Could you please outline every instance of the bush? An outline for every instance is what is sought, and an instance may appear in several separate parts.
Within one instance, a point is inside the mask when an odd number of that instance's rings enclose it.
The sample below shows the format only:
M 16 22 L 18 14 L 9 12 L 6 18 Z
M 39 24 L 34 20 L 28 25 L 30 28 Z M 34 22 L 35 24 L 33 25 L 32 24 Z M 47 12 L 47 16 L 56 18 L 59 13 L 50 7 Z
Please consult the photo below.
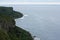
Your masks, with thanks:
M 6 31 L 2 30 L 0 30 L 0 40 L 10 40 L 10 39 Z
M 9 36 L 11 39 L 12 40 L 33 40 L 32 36 L 31 35 L 28 31 L 24 30 L 23 29 L 16 26 L 16 27 L 12 29 L 8 32 Z

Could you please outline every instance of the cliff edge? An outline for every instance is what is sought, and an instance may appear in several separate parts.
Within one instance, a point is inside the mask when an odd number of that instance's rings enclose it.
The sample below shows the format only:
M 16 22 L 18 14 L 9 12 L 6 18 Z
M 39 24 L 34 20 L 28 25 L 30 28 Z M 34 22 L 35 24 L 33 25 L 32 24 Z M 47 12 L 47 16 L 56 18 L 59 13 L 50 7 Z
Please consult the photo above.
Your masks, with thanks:
M 14 11 L 12 7 L 0 7 L 0 40 L 33 40 L 33 39 L 30 33 L 27 31 L 15 25 L 16 23 L 15 24 L 15 19 L 20 18 L 23 16 L 20 12 Z

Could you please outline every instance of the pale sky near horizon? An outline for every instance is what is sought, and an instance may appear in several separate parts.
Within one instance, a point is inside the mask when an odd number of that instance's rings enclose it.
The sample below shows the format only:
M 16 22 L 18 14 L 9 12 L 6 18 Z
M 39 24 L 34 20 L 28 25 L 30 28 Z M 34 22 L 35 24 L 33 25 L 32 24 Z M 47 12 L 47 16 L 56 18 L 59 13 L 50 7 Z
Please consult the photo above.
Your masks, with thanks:
M 0 0 L 0 2 L 60 2 L 60 0 L 9 0 L 11 1 L 7 0 Z

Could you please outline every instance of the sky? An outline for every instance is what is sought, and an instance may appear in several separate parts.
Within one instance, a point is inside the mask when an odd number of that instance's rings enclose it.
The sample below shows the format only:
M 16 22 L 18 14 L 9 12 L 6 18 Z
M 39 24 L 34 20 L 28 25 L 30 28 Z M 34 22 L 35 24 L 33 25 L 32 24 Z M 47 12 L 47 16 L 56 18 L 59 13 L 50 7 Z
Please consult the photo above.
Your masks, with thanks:
M 60 0 L 9 0 L 11 1 L 7 0 L 0 0 L 0 2 L 60 2 Z
M 13 7 L 13 10 L 18 11 L 24 14 L 25 16 L 21 18 L 14 20 L 16 21 L 16 25 L 28 31 L 33 35 L 36 36 L 42 40 L 60 40 L 60 5 L 49 5 L 45 4 L 47 5 L 2 5 L 5 6 L 9 6 Z

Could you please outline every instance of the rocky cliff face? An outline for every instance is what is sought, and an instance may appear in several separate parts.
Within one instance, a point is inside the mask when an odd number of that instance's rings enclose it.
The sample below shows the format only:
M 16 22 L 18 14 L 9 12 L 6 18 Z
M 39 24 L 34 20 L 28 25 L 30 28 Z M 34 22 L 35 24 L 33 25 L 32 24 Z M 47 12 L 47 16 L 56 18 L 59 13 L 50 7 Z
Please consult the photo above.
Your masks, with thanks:
M 10 18 L 12 17 L 6 16 L 0 16 L 0 28 L 7 30 L 6 31 L 10 30 L 8 29 L 11 28 L 15 27 L 15 23 L 14 19 Z
M 3 30 L 4 32 L 7 33 L 8 37 L 6 38 L 6 40 L 10 39 L 9 40 L 33 40 L 33 39 L 31 35 L 29 32 L 21 28 L 20 28 L 15 25 L 15 22 L 14 19 L 8 16 L 2 16 L 2 15 L 0 16 L 0 30 Z M 0 35 L 0 40 L 3 40 L 1 38 L 2 35 Z M 1 31 L 0 32 L 1 33 Z M 3 37 L 4 38 L 4 37 Z M 8 38 L 9 37 L 9 38 Z M 4 39 L 3 39 L 4 40 Z

